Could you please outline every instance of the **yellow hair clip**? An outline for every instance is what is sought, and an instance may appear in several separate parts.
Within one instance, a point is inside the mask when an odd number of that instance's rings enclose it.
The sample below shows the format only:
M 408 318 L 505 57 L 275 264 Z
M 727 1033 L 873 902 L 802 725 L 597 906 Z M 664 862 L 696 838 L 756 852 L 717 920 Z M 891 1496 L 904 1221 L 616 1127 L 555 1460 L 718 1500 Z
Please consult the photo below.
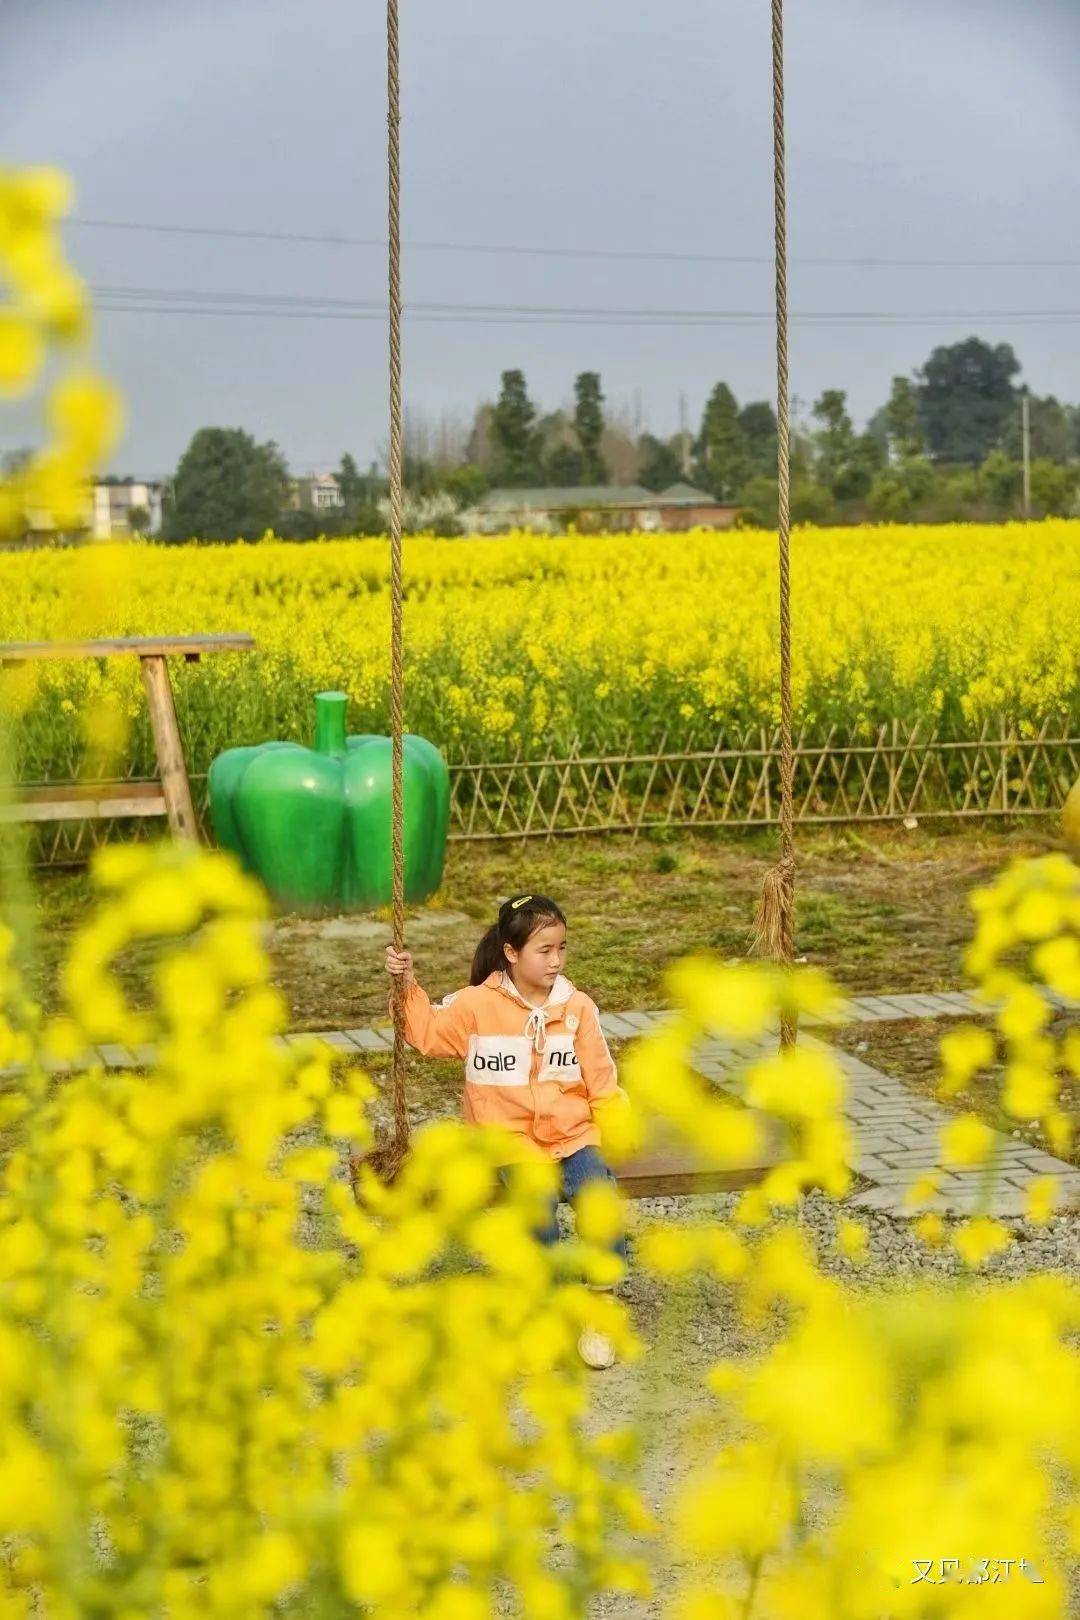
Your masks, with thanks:
M 531 895 L 526 895 L 511 902 L 511 909 L 518 909 L 530 901 L 534 897 Z

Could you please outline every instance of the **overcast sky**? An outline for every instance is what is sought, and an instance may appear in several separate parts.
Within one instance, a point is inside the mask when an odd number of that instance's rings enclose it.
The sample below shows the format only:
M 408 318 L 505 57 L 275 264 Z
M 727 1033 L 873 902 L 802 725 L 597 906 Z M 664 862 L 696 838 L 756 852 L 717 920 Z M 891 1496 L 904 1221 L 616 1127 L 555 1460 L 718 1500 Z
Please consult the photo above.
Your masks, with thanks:
M 772 304 L 770 70 L 768 0 L 402 0 L 404 229 L 407 241 L 749 257 L 754 263 L 406 250 L 405 298 L 420 303 L 766 312 Z M 792 0 L 788 7 L 788 119 L 794 311 L 955 314 L 932 324 L 794 326 L 792 388 L 807 403 L 825 386 L 845 387 L 859 421 L 885 398 L 892 375 L 914 369 L 934 345 L 971 334 L 1014 342 L 1033 388 L 1080 401 L 1080 323 L 1023 323 L 1016 312 L 1080 310 L 1079 0 Z M 0 0 L 0 153 L 6 161 L 58 163 L 73 174 L 81 218 L 376 239 L 385 230 L 385 13 L 377 0 Z M 233 424 L 280 443 L 295 471 L 334 464 L 347 447 L 365 464 L 385 439 L 385 332 L 379 321 L 316 318 L 300 315 L 167 313 L 114 309 L 98 317 L 99 358 L 127 394 L 132 421 L 113 470 L 147 476 L 170 471 L 195 428 Z M 773 337 L 768 324 L 672 326 L 429 322 L 406 326 L 406 399 L 429 416 L 470 413 L 508 367 L 521 366 L 541 407 L 566 402 L 577 370 L 600 370 L 609 401 L 637 409 L 648 430 L 674 432 L 683 394 L 694 426 L 713 382 L 726 378 L 741 400 L 772 395 Z M 70 226 L 69 251 L 90 283 L 190 309 L 206 292 L 374 302 L 385 297 L 384 251 L 366 247 Z M 896 259 L 966 259 L 977 266 L 898 266 Z M 0 444 L 26 440 L 25 423 L 3 423 Z M 1072 266 L 1016 266 L 985 261 L 1073 259 Z M 883 268 L 811 260 L 894 260 Z

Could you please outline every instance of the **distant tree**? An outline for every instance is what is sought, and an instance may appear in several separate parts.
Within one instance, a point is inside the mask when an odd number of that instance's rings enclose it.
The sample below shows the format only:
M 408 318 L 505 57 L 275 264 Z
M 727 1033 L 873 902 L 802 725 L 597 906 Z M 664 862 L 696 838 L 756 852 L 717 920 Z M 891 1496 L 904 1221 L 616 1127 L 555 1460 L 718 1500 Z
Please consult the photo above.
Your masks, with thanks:
M 926 451 L 926 440 L 919 412 L 919 402 L 914 383 L 906 376 L 894 376 L 890 396 L 882 414 L 888 449 L 893 460 L 901 462 L 924 455 Z
M 1053 462 L 1066 462 L 1073 458 L 1072 427 L 1068 411 L 1054 396 L 1041 397 L 1033 396 L 1030 403 L 1031 435 L 1031 447 L 1033 457 Z
M 835 492 L 839 500 L 860 501 L 866 498 L 877 476 L 887 465 L 887 450 L 878 437 L 868 431 L 856 436 L 849 462 L 837 481 Z
M 1033 515 L 1037 517 L 1070 517 L 1080 513 L 1080 469 L 1044 458 L 1037 458 L 1031 464 L 1031 494 Z
M 1022 467 L 1002 449 L 996 448 L 989 452 L 978 471 L 978 487 L 981 495 L 996 516 L 1014 515 L 1018 511 L 1022 487 Z
M 869 418 L 866 431 L 876 438 L 888 452 L 889 448 L 889 434 L 886 417 L 887 405 L 882 405 Z
M 793 523 L 825 525 L 837 521 L 837 506 L 832 491 L 820 482 L 804 479 L 793 479 L 791 493 L 791 515 Z
M 921 521 L 936 523 L 948 523 L 970 521 L 974 518 L 985 518 L 989 511 L 976 469 L 963 465 L 938 469 L 931 468 L 931 483 L 929 491 L 917 514 Z
M 418 466 L 422 464 L 429 465 L 437 476 L 466 460 L 469 430 L 455 412 L 444 412 L 436 419 L 414 403 L 406 403 L 403 422 L 403 457 L 405 462 Z
M 546 481 L 555 486 L 577 486 L 595 481 L 585 475 L 585 458 L 582 451 L 574 445 L 564 442 L 560 442 L 555 444 L 545 457 L 543 472 Z
M 476 465 L 491 479 L 494 475 L 497 453 L 492 426 L 494 407 L 490 402 L 484 402 L 477 406 L 467 439 L 464 453 L 466 462 Z
M 683 476 L 683 464 L 681 447 L 674 441 L 662 441 L 650 434 L 642 434 L 638 441 L 640 464 L 638 479 L 645 488 L 658 492 L 681 480 Z
M 722 382 L 716 385 L 705 407 L 700 433 L 695 445 L 694 480 L 720 500 L 734 500 L 746 477 L 750 461 L 735 396 L 727 385 Z
M 293 541 L 310 541 L 327 534 L 350 532 L 340 525 L 340 513 L 316 511 L 302 508 L 291 508 L 281 512 L 274 529 L 281 539 Z
M 743 526 L 765 529 L 776 529 L 778 524 L 778 483 L 776 477 L 761 473 L 747 480 L 739 495 L 739 523 Z
M 816 455 L 815 433 L 808 422 L 803 420 L 799 412 L 799 402 L 793 396 L 792 403 L 791 440 L 790 449 L 791 475 L 793 480 L 797 478 L 813 481 L 815 475 Z
M 1052 396 L 1042 397 L 1031 395 L 1029 402 L 1029 408 L 1032 457 L 1054 462 L 1066 462 L 1074 458 L 1078 447 L 1073 443 L 1073 427 L 1069 409 Z M 1019 399 L 1003 435 L 1002 446 L 1015 459 L 1022 460 L 1022 399 Z
M 800 476 L 792 479 L 790 499 L 791 521 L 796 524 L 828 524 L 838 521 L 837 503 L 830 489 L 812 478 Z M 760 473 L 746 482 L 739 498 L 739 521 L 742 526 L 775 530 L 778 523 L 778 481 Z
M 638 434 L 631 419 L 613 419 L 609 416 L 605 426 L 601 447 L 601 452 L 605 468 L 605 482 L 623 485 L 639 482 L 640 464 L 640 454 L 638 446 Z
M 868 495 L 868 509 L 871 517 L 878 522 L 903 522 L 911 517 L 913 504 L 902 475 L 899 471 L 890 468 L 879 474 L 872 485 Z
M 360 473 L 352 454 L 346 453 L 342 457 L 336 475 L 337 483 L 345 508 L 349 510 L 370 498 L 368 479 Z
M 587 484 L 605 484 L 608 478 L 608 471 L 600 449 L 605 427 L 600 375 L 593 372 L 581 372 L 575 380 L 575 398 L 574 427 L 581 453 L 581 467 L 580 482 Z
M 915 516 L 920 506 L 930 493 L 935 481 L 934 469 L 925 458 L 913 457 L 878 471 L 868 492 L 868 507 L 870 515 L 878 521 L 895 522 L 910 520 Z
M 467 507 L 476 503 L 489 486 L 489 481 L 483 470 L 471 463 L 468 462 L 451 470 L 443 477 L 443 487 L 461 507 Z
M 813 407 L 813 418 L 819 425 L 815 434 L 817 479 L 837 495 L 854 458 L 856 438 L 851 418 L 847 410 L 845 391 L 830 389 L 823 392 Z
M 1011 344 L 991 346 L 975 336 L 963 342 L 935 349 L 918 375 L 916 388 L 920 418 L 930 456 L 937 462 L 978 465 L 1001 443 L 1019 399 L 1014 380 L 1021 368 Z
M 335 475 L 342 498 L 342 505 L 339 509 L 320 513 L 290 512 L 283 518 L 281 532 L 284 538 L 309 539 L 321 534 L 359 535 L 384 533 L 386 525 L 376 505 L 386 486 L 386 480 L 379 477 L 376 463 L 365 473 L 360 472 L 352 454 L 344 453 Z
M 151 513 L 145 505 L 132 505 L 128 510 L 128 519 L 129 531 L 133 534 L 146 534 L 149 529 L 151 520 Z
M 407 454 L 403 457 L 402 477 L 404 489 L 417 496 L 427 496 L 433 494 L 440 486 L 440 480 L 436 469 L 431 460 L 418 454 L 411 455 Z
M 776 476 L 778 450 L 777 439 L 778 432 L 776 415 L 772 405 L 768 401 L 749 402 L 739 411 L 739 421 L 746 449 L 748 476 L 760 474 Z
M 288 475 L 283 455 L 273 441 L 260 445 L 244 430 L 209 427 L 197 431 L 180 461 L 172 486 L 162 537 L 169 541 L 255 539 L 276 526 L 287 501 Z
M 491 431 L 496 447 L 495 479 L 499 484 L 513 487 L 536 483 L 539 474 L 535 408 L 528 396 L 524 374 L 520 369 L 502 372 L 500 396 L 492 412 Z
M 1063 407 L 1069 425 L 1070 439 L 1070 458 L 1080 458 L 1080 404 Z

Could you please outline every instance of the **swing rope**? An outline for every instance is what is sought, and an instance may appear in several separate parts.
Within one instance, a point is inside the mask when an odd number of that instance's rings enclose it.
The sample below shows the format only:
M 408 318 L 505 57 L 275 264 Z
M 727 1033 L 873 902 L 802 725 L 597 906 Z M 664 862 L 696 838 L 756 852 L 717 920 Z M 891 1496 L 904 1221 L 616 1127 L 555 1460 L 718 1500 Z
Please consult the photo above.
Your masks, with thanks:
M 755 932 L 755 947 L 789 966 L 793 960 L 795 884 L 793 783 L 794 767 L 791 680 L 790 565 L 790 393 L 788 343 L 787 226 L 784 85 L 783 0 L 772 0 L 778 460 L 778 510 L 781 753 L 780 858 L 765 878 Z M 392 926 L 395 951 L 404 949 L 403 754 L 403 431 L 401 341 L 400 192 L 400 112 L 398 0 L 387 0 L 388 174 L 388 274 L 390 459 L 389 463 L 391 628 L 390 691 L 392 760 Z M 368 1159 L 383 1180 L 393 1180 L 408 1150 L 409 1126 L 406 1100 L 403 986 L 395 978 L 393 999 L 394 1033 L 392 1076 L 393 1134 Z M 781 1026 L 781 1046 L 793 1045 L 796 1033 L 793 1021 L 785 1018 Z
M 390 448 L 389 461 L 391 639 L 390 654 L 392 912 L 393 945 L 398 953 L 404 949 L 405 918 L 403 828 L 403 570 L 402 563 L 403 497 L 403 428 L 401 342 L 399 33 L 397 0 L 387 0 L 388 174 L 388 239 L 389 383 Z M 402 979 L 393 979 L 394 1038 L 391 1077 L 393 1132 L 366 1160 L 384 1182 L 393 1181 L 408 1151 L 409 1129 L 405 1081 L 404 994 Z
M 793 779 L 794 767 L 791 677 L 790 559 L 790 393 L 788 341 L 789 336 L 784 75 L 783 0 L 772 0 L 772 32 L 774 165 L 777 388 L 780 701 L 780 856 L 765 878 L 754 934 L 754 948 L 790 967 L 794 957 L 795 872 Z M 795 1022 L 785 1017 L 781 1024 L 781 1046 L 786 1047 L 795 1044 Z

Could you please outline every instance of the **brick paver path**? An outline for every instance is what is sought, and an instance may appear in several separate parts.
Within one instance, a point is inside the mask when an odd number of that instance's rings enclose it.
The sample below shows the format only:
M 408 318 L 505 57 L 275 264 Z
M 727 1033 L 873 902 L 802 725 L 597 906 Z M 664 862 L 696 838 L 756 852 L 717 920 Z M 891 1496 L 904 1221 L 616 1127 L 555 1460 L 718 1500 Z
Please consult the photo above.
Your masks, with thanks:
M 906 1211 L 901 1198 L 906 1187 L 926 1170 L 938 1164 L 938 1132 L 951 1116 L 934 1101 L 914 1094 L 898 1080 L 807 1032 L 822 1021 L 806 1018 L 800 1043 L 831 1049 L 845 1073 L 847 1088 L 844 1115 L 857 1145 L 851 1167 L 874 1185 L 848 1199 L 848 1203 L 898 1214 L 916 1214 L 927 1208 L 966 1214 L 978 1206 L 982 1169 L 941 1171 L 939 1196 L 916 1211 Z M 1003 1215 L 1023 1214 L 1026 1187 L 1037 1175 L 1052 1174 L 1058 1178 L 1059 1208 L 1080 1206 L 1080 1169 L 1015 1138 L 996 1133 L 997 1184 L 988 1212 Z M 839 1011 L 839 1023 L 970 1016 L 988 1011 L 967 992 L 847 997 Z M 700 1047 L 695 1062 L 700 1072 L 720 1087 L 729 1087 L 746 1058 L 775 1048 L 775 1035 L 758 1042 L 711 1040 Z M 381 1026 L 297 1033 L 282 1038 L 289 1043 L 318 1039 L 351 1055 L 390 1049 L 393 1036 Z M 609 1039 L 629 1040 L 661 1023 L 668 1014 L 660 1010 L 604 1014 L 600 1020 Z M 55 1064 L 58 1070 L 99 1061 L 112 1068 L 142 1066 L 153 1062 L 153 1049 L 103 1045 L 74 1064 Z M 1080 1003 L 1051 997 L 1062 1010 L 1080 1010 Z
M 902 1203 L 906 1187 L 940 1162 L 939 1131 L 951 1116 L 934 1100 L 917 1095 L 896 1079 L 803 1029 L 799 1037 L 801 1045 L 831 1050 L 843 1070 L 847 1084 L 843 1113 L 857 1147 L 850 1167 L 874 1185 L 849 1197 L 849 1204 L 913 1217 L 930 1208 L 952 1213 L 970 1213 L 979 1207 L 983 1168 L 940 1170 L 938 1196 L 912 1210 Z M 996 1172 L 994 1191 L 984 1207 L 989 1214 L 1022 1215 L 1029 1183 L 1038 1176 L 1052 1174 L 1058 1179 L 1058 1208 L 1080 1206 L 1080 1170 L 1018 1138 L 995 1132 L 993 1155 Z M 839 1012 L 839 1021 L 849 1023 L 917 1018 L 946 1018 L 985 1014 L 988 1008 L 967 992 L 847 997 Z M 709 1041 L 698 1050 L 695 1067 L 720 1087 L 726 1087 L 748 1058 L 775 1049 L 775 1035 L 759 1042 Z M 608 1015 L 601 1020 L 610 1035 L 626 1039 L 643 1028 L 642 1019 L 656 1025 L 665 1013 Z M 1049 998 L 1062 1010 L 1077 1010 L 1080 1004 L 1060 997 Z M 820 1021 L 807 1018 L 803 1025 L 820 1026 Z

